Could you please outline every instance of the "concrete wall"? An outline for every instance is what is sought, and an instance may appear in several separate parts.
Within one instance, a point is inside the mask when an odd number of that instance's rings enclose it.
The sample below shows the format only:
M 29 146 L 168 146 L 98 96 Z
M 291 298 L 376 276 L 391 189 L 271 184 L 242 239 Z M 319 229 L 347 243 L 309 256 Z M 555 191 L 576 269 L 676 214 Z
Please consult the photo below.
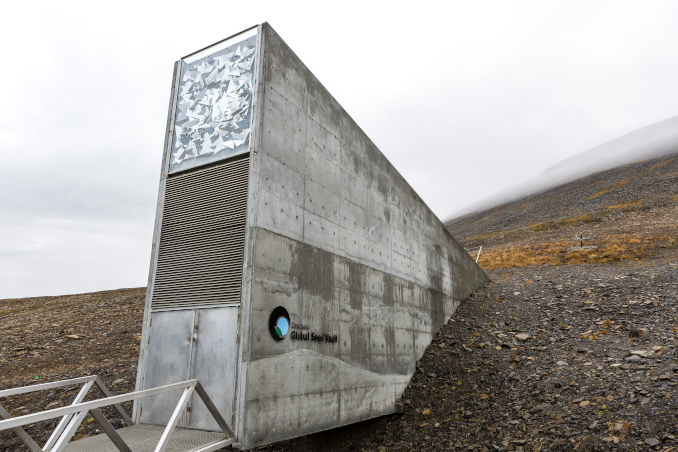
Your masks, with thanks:
M 448 233 L 442 224 L 390 163 L 269 25 L 262 25 L 261 59 L 257 97 L 257 123 L 253 128 L 250 209 L 242 319 L 242 330 L 236 430 L 241 447 L 247 448 L 392 413 L 414 371 L 415 365 L 434 335 L 465 297 L 488 280 L 484 273 Z M 299 332 L 337 336 L 337 342 L 294 340 L 290 336 L 277 342 L 268 331 L 269 316 L 276 306 L 286 307 Z

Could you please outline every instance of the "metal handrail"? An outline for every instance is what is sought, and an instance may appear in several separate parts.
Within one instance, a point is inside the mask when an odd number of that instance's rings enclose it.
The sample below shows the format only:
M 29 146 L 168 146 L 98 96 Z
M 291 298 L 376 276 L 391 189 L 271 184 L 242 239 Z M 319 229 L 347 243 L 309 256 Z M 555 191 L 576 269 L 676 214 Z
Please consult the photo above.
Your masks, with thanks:
M 96 375 L 82 377 L 10 389 L 0 391 L 0 398 L 15 395 L 19 395 L 72 385 L 83 384 L 71 405 L 79 404 L 86 396 L 91 388 L 95 383 L 106 397 L 112 396 L 104 382 Z M 20 425 L 11 428 L 29 448 L 33 452 L 52 450 L 73 418 L 73 414 L 67 414 L 62 417 L 42 449 Z M 114 404 L 115 408 L 128 426 L 135 424 L 124 410 L 120 404 Z M 11 415 L 0 405 L 0 419 L 10 419 Z
M 21 394 L 45 390 L 54 388 L 88 382 L 97 378 L 96 374 L 88 376 L 80 377 L 76 378 L 46 383 L 2 390 L 0 390 L 0 398 Z
M 10 429 L 14 430 L 32 451 L 41 451 L 62 452 L 89 411 L 114 444 L 123 452 L 130 452 L 129 447 L 100 412 L 99 408 L 112 405 L 118 407 L 120 403 L 135 400 L 154 395 L 184 389 L 183 393 L 154 452 L 163 452 L 166 448 L 170 437 L 179 420 L 181 414 L 185 409 L 192 392 L 196 391 L 223 432 L 229 439 L 221 443 L 222 447 L 235 442 L 234 434 L 209 397 L 200 383 L 196 379 L 116 396 L 112 396 L 108 390 L 103 390 L 107 397 L 93 401 L 83 402 L 76 400 L 72 405 L 11 418 L 7 418 L 9 414 L 0 413 L 4 420 L 0 420 L 0 431 Z M 62 417 L 62 422 L 56 427 L 63 426 L 60 432 L 55 431 L 50 439 L 55 438 L 53 442 L 48 441 L 45 448 L 41 448 L 29 437 L 21 427 L 30 424 L 56 418 Z M 19 394 L 84 382 L 86 384 L 80 392 L 83 398 L 93 383 L 101 382 L 97 375 L 69 380 L 1 391 L 0 396 Z M 130 420 L 125 422 L 130 426 L 134 423 Z M 125 414 L 124 418 L 130 418 Z

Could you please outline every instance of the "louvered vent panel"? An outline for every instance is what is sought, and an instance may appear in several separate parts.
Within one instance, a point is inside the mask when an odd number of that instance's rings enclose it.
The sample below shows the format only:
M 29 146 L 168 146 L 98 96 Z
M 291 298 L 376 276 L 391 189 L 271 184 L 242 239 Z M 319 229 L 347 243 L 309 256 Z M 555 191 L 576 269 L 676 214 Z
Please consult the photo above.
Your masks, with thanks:
M 244 158 L 188 173 L 169 176 L 167 181 L 159 249 L 151 307 L 153 311 L 202 308 L 236 303 L 240 302 L 240 295 L 244 246 L 249 164 L 249 158 Z

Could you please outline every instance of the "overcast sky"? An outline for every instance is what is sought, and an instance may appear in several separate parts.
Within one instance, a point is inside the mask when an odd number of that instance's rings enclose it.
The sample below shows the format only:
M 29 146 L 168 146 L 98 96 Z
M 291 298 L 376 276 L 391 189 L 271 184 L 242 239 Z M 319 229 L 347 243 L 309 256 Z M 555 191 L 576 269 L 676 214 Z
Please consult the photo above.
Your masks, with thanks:
M 76 2 L 62 1 L 14 2 L 4 6 L 0 38 L 2 54 L 0 118 L 0 298 L 63 294 L 146 285 L 173 61 L 178 58 L 257 23 L 268 21 L 442 219 L 484 198 L 534 176 L 556 162 L 625 133 L 678 114 L 678 1 L 474 1 L 360 2 L 222 1 L 210 2 Z

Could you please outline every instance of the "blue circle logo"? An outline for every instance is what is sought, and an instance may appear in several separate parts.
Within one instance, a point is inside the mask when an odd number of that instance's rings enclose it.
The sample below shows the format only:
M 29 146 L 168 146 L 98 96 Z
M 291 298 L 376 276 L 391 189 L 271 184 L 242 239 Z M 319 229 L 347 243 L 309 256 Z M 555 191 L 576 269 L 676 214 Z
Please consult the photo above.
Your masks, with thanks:
M 284 339 L 288 333 L 290 328 L 290 317 L 286 309 L 281 306 L 277 306 L 272 312 L 269 319 L 269 330 L 272 336 L 275 340 L 279 341 Z
M 289 320 L 285 317 L 279 317 L 276 322 L 275 329 L 276 333 L 278 337 L 283 338 L 285 337 L 288 331 L 289 327 Z

